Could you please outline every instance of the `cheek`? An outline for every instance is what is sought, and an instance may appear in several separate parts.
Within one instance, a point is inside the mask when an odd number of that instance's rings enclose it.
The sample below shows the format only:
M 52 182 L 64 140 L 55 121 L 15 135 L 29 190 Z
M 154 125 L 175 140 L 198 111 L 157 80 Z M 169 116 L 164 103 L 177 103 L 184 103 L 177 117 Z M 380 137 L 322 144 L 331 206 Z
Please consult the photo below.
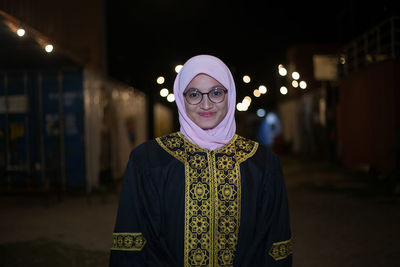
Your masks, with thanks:
M 194 109 L 193 105 L 190 105 L 186 103 L 186 100 L 185 103 L 185 107 L 186 115 L 188 115 L 191 119 L 191 112 L 193 112 L 193 107 Z
M 185 109 L 185 110 L 187 114 L 189 110 L 188 103 L 187 105 L 186 101 L 184 101 Z
M 225 117 L 227 115 L 228 111 L 228 103 L 226 100 L 225 102 L 222 108 L 221 107 L 223 117 Z

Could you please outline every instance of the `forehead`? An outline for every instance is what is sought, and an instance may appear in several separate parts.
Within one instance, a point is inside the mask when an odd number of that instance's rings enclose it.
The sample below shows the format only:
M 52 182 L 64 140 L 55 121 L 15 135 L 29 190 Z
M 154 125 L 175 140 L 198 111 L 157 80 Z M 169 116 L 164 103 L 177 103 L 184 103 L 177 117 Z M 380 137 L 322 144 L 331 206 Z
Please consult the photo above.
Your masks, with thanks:
M 222 84 L 212 77 L 206 74 L 205 74 L 202 73 L 195 76 L 186 87 L 186 89 L 195 87 L 196 88 L 200 89 L 204 88 L 209 89 L 210 87 L 217 86 L 222 86 Z

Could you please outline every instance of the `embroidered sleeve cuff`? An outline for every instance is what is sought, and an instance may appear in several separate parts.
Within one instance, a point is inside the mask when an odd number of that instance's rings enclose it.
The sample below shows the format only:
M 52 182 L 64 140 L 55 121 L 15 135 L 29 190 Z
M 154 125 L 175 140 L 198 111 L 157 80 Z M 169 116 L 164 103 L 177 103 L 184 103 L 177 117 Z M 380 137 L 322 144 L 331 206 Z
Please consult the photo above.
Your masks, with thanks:
M 292 240 L 290 239 L 285 241 L 273 243 L 271 249 L 270 249 L 268 254 L 272 257 L 273 257 L 275 261 L 281 260 L 287 258 L 293 252 L 292 245 Z
M 146 240 L 142 234 L 143 233 L 113 233 L 113 241 L 112 245 L 111 250 L 115 250 L 134 251 L 141 251 L 145 245 L 146 244 Z

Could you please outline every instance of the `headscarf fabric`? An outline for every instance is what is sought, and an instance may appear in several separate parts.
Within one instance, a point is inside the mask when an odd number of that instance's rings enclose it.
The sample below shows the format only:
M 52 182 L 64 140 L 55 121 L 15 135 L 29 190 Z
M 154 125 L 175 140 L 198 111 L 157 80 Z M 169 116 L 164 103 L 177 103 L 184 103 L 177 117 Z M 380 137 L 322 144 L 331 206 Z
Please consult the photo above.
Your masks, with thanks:
M 180 130 L 183 136 L 193 143 L 203 148 L 210 150 L 215 150 L 222 147 L 234 137 L 236 130 L 236 123 L 234 118 L 236 102 L 236 90 L 234 80 L 230 70 L 219 58 L 209 55 L 198 55 L 187 60 L 179 72 L 174 81 L 174 94 L 179 114 Z M 205 74 L 213 78 L 223 85 L 227 89 L 228 105 L 228 110 L 226 115 L 222 121 L 214 128 L 205 130 L 194 123 L 187 115 L 184 100 L 183 94 L 187 86 L 197 74 Z

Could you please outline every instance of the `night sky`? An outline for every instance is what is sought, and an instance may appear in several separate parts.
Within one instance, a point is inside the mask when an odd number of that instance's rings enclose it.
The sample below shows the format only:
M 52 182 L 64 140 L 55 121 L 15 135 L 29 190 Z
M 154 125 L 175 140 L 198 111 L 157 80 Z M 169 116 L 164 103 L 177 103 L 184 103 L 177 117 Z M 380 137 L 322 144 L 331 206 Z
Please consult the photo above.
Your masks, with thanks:
M 286 1 L 279 4 L 267 1 L 221 1 L 147 0 L 127 1 L 114 0 L 106 2 L 107 28 L 108 70 L 110 75 L 131 85 L 136 88 L 146 92 L 154 92 L 159 86 L 154 82 L 160 74 L 166 77 L 166 86 L 172 89 L 173 80 L 176 74 L 174 70 L 175 65 L 182 64 L 189 58 L 197 54 L 211 54 L 220 58 L 230 67 L 237 84 L 245 73 L 251 76 L 254 87 L 258 84 L 271 85 L 277 65 L 285 62 L 285 52 L 291 45 L 303 43 L 321 43 L 344 44 L 353 38 L 371 27 L 395 10 L 393 1 L 375 1 L 370 4 L 356 5 L 355 1 L 319 1 L 313 4 L 301 2 L 297 4 Z

